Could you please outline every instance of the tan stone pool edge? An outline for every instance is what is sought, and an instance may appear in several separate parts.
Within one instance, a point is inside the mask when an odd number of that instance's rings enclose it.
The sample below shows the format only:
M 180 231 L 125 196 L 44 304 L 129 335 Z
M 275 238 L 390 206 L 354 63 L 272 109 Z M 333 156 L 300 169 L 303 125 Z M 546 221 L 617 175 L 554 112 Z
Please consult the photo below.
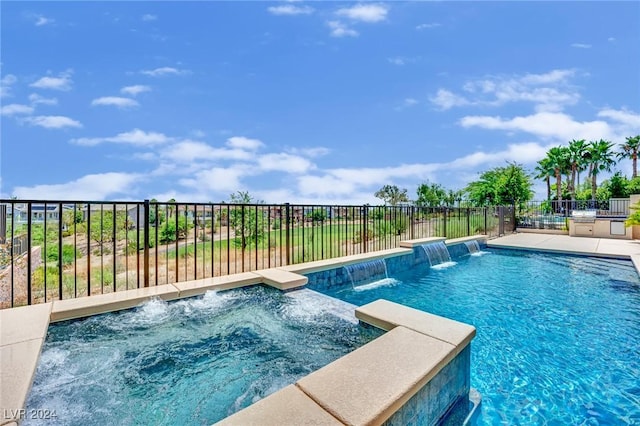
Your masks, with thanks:
M 299 274 L 330 269 L 362 261 L 409 254 L 416 245 L 444 240 L 444 237 L 402 242 L 401 248 L 232 275 L 138 289 L 22 307 L 0 310 L 0 409 L 3 415 L 0 419 L 1 426 L 18 420 L 29 392 L 49 323 L 135 307 L 154 297 L 171 300 L 199 295 L 211 290 L 224 290 L 258 284 L 266 284 L 285 291 L 301 287 L 307 283 L 307 278 Z M 476 335 L 473 327 L 402 306 L 384 300 L 380 300 L 356 309 L 356 316 L 362 321 L 386 330 L 399 330 L 383 336 L 340 359 L 223 421 L 233 421 L 234 416 L 250 416 L 252 411 L 271 403 L 281 413 L 284 405 L 290 408 L 289 415 L 294 415 L 298 409 L 308 413 L 310 422 L 315 414 L 326 420 L 348 422 L 354 418 L 364 421 L 363 413 L 343 413 L 344 407 L 335 407 L 322 391 L 331 383 L 340 381 L 340 368 L 333 364 L 349 364 L 350 359 L 371 358 L 384 363 L 384 348 L 400 347 L 398 340 L 407 340 L 407 350 L 411 353 L 414 344 L 422 344 L 434 350 L 435 359 L 441 359 L 429 368 L 437 372 Z M 610 252 L 575 248 L 565 241 L 557 247 L 548 247 L 548 234 L 531 242 L 505 237 L 488 242 L 488 247 L 536 250 L 567 254 L 623 258 L 631 259 L 640 274 L 640 246 L 627 246 Z M 365 422 L 373 424 L 384 421 L 420 388 L 417 384 L 429 381 L 414 370 L 413 385 L 403 388 L 402 396 L 395 395 L 390 406 L 385 406 Z M 486 236 L 479 235 L 446 241 L 447 245 L 473 240 L 486 240 Z M 369 415 L 376 412 L 367 400 Z M 346 389 L 363 388 L 354 383 Z M 299 424 L 304 424 L 302 418 L 294 417 Z M 330 413 L 329 417 L 318 412 Z

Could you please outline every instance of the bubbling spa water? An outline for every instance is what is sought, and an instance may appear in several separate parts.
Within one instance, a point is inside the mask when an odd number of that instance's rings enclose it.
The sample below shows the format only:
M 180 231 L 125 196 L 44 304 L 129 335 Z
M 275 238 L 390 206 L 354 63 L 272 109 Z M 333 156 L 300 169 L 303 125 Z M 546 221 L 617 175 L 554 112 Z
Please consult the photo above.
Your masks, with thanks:
M 382 333 L 360 327 L 353 316 L 352 306 L 306 290 L 287 295 L 266 287 L 257 286 L 219 293 L 211 292 L 201 297 L 172 302 L 153 300 L 135 309 L 50 325 L 26 408 L 54 410 L 58 418 L 46 423 L 72 425 L 211 424 L 259 400 L 370 341 Z M 330 301 L 324 304 L 318 297 Z

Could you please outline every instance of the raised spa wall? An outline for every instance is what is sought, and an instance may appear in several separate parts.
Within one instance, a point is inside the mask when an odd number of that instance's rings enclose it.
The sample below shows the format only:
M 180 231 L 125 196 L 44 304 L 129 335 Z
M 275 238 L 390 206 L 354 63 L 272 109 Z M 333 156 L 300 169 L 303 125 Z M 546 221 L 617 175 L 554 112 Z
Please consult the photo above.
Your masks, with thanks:
M 408 424 L 431 425 L 450 415 L 465 417 L 470 413 L 470 394 L 477 404 L 479 398 L 469 386 L 470 372 L 470 343 L 476 332 L 472 326 L 381 299 L 355 309 L 355 315 L 363 325 L 377 327 L 387 331 L 384 335 L 245 409 L 221 421 L 220 425 L 344 424 L 359 425 L 404 425 Z M 420 245 L 443 241 L 444 237 L 401 242 L 401 248 L 246 273 L 52 302 L 0 311 L 0 425 L 20 423 L 49 323 L 135 307 L 152 298 L 171 300 L 199 295 L 211 290 L 224 290 L 252 285 L 266 284 L 288 292 L 310 284 L 311 288 L 337 281 L 346 265 L 384 257 L 390 274 L 425 261 Z M 453 259 L 467 250 L 464 241 L 477 240 L 483 246 L 487 240 L 485 235 L 445 241 Z

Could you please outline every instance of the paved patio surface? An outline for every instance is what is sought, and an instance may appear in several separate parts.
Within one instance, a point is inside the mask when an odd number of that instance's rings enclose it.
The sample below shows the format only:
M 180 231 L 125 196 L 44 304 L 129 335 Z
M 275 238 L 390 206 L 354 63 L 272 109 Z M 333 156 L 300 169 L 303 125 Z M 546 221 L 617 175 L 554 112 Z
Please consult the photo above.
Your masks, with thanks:
M 567 235 L 539 234 L 529 233 L 515 233 L 487 241 L 488 247 L 497 248 L 506 248 L 578 254 L 605 257 L 631 258 L 640 256 L 640 240 L 607 239 L 603 238 L 577 237 L 571 237 Z

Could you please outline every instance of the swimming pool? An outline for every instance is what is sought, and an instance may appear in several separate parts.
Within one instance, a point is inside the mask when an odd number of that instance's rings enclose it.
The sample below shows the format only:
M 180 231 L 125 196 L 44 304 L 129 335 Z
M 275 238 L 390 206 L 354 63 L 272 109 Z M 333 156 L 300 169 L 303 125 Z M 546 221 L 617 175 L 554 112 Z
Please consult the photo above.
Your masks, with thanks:
M 477 328 L 477 336 L 472 344 L 471 385 L 481 393 L 483 399 L 477 424 L 640 424 L 640 280 L 630 261 L 609 260 L 505 250 L 488 250 L 485 255 L 455 257 L 455 264 L 447 268 L 435 269 L 423 264 L 394 275 L 380 285 L 346 286 L 318 290 L 359 306 L 383 298 L 473 325 Z
M 318 301 L 307 289 L 289 295 L 261 286 L 254 286 L 167 303 L 156 299 L 139 308 L 54 324 L 49 328 L 32 388 L 26 406 L 28 410 L 45 409 L 56 413 L 57 419 L 46 424 L 134 425 L 145 424 L 211 424 L 247 406 L 359 347 L 383 333 L 378 330 L 360 327 L 354 318 L 345 320 L 344 312 L 354 313 L 352 307 L 346 306 L 344 310 Z

